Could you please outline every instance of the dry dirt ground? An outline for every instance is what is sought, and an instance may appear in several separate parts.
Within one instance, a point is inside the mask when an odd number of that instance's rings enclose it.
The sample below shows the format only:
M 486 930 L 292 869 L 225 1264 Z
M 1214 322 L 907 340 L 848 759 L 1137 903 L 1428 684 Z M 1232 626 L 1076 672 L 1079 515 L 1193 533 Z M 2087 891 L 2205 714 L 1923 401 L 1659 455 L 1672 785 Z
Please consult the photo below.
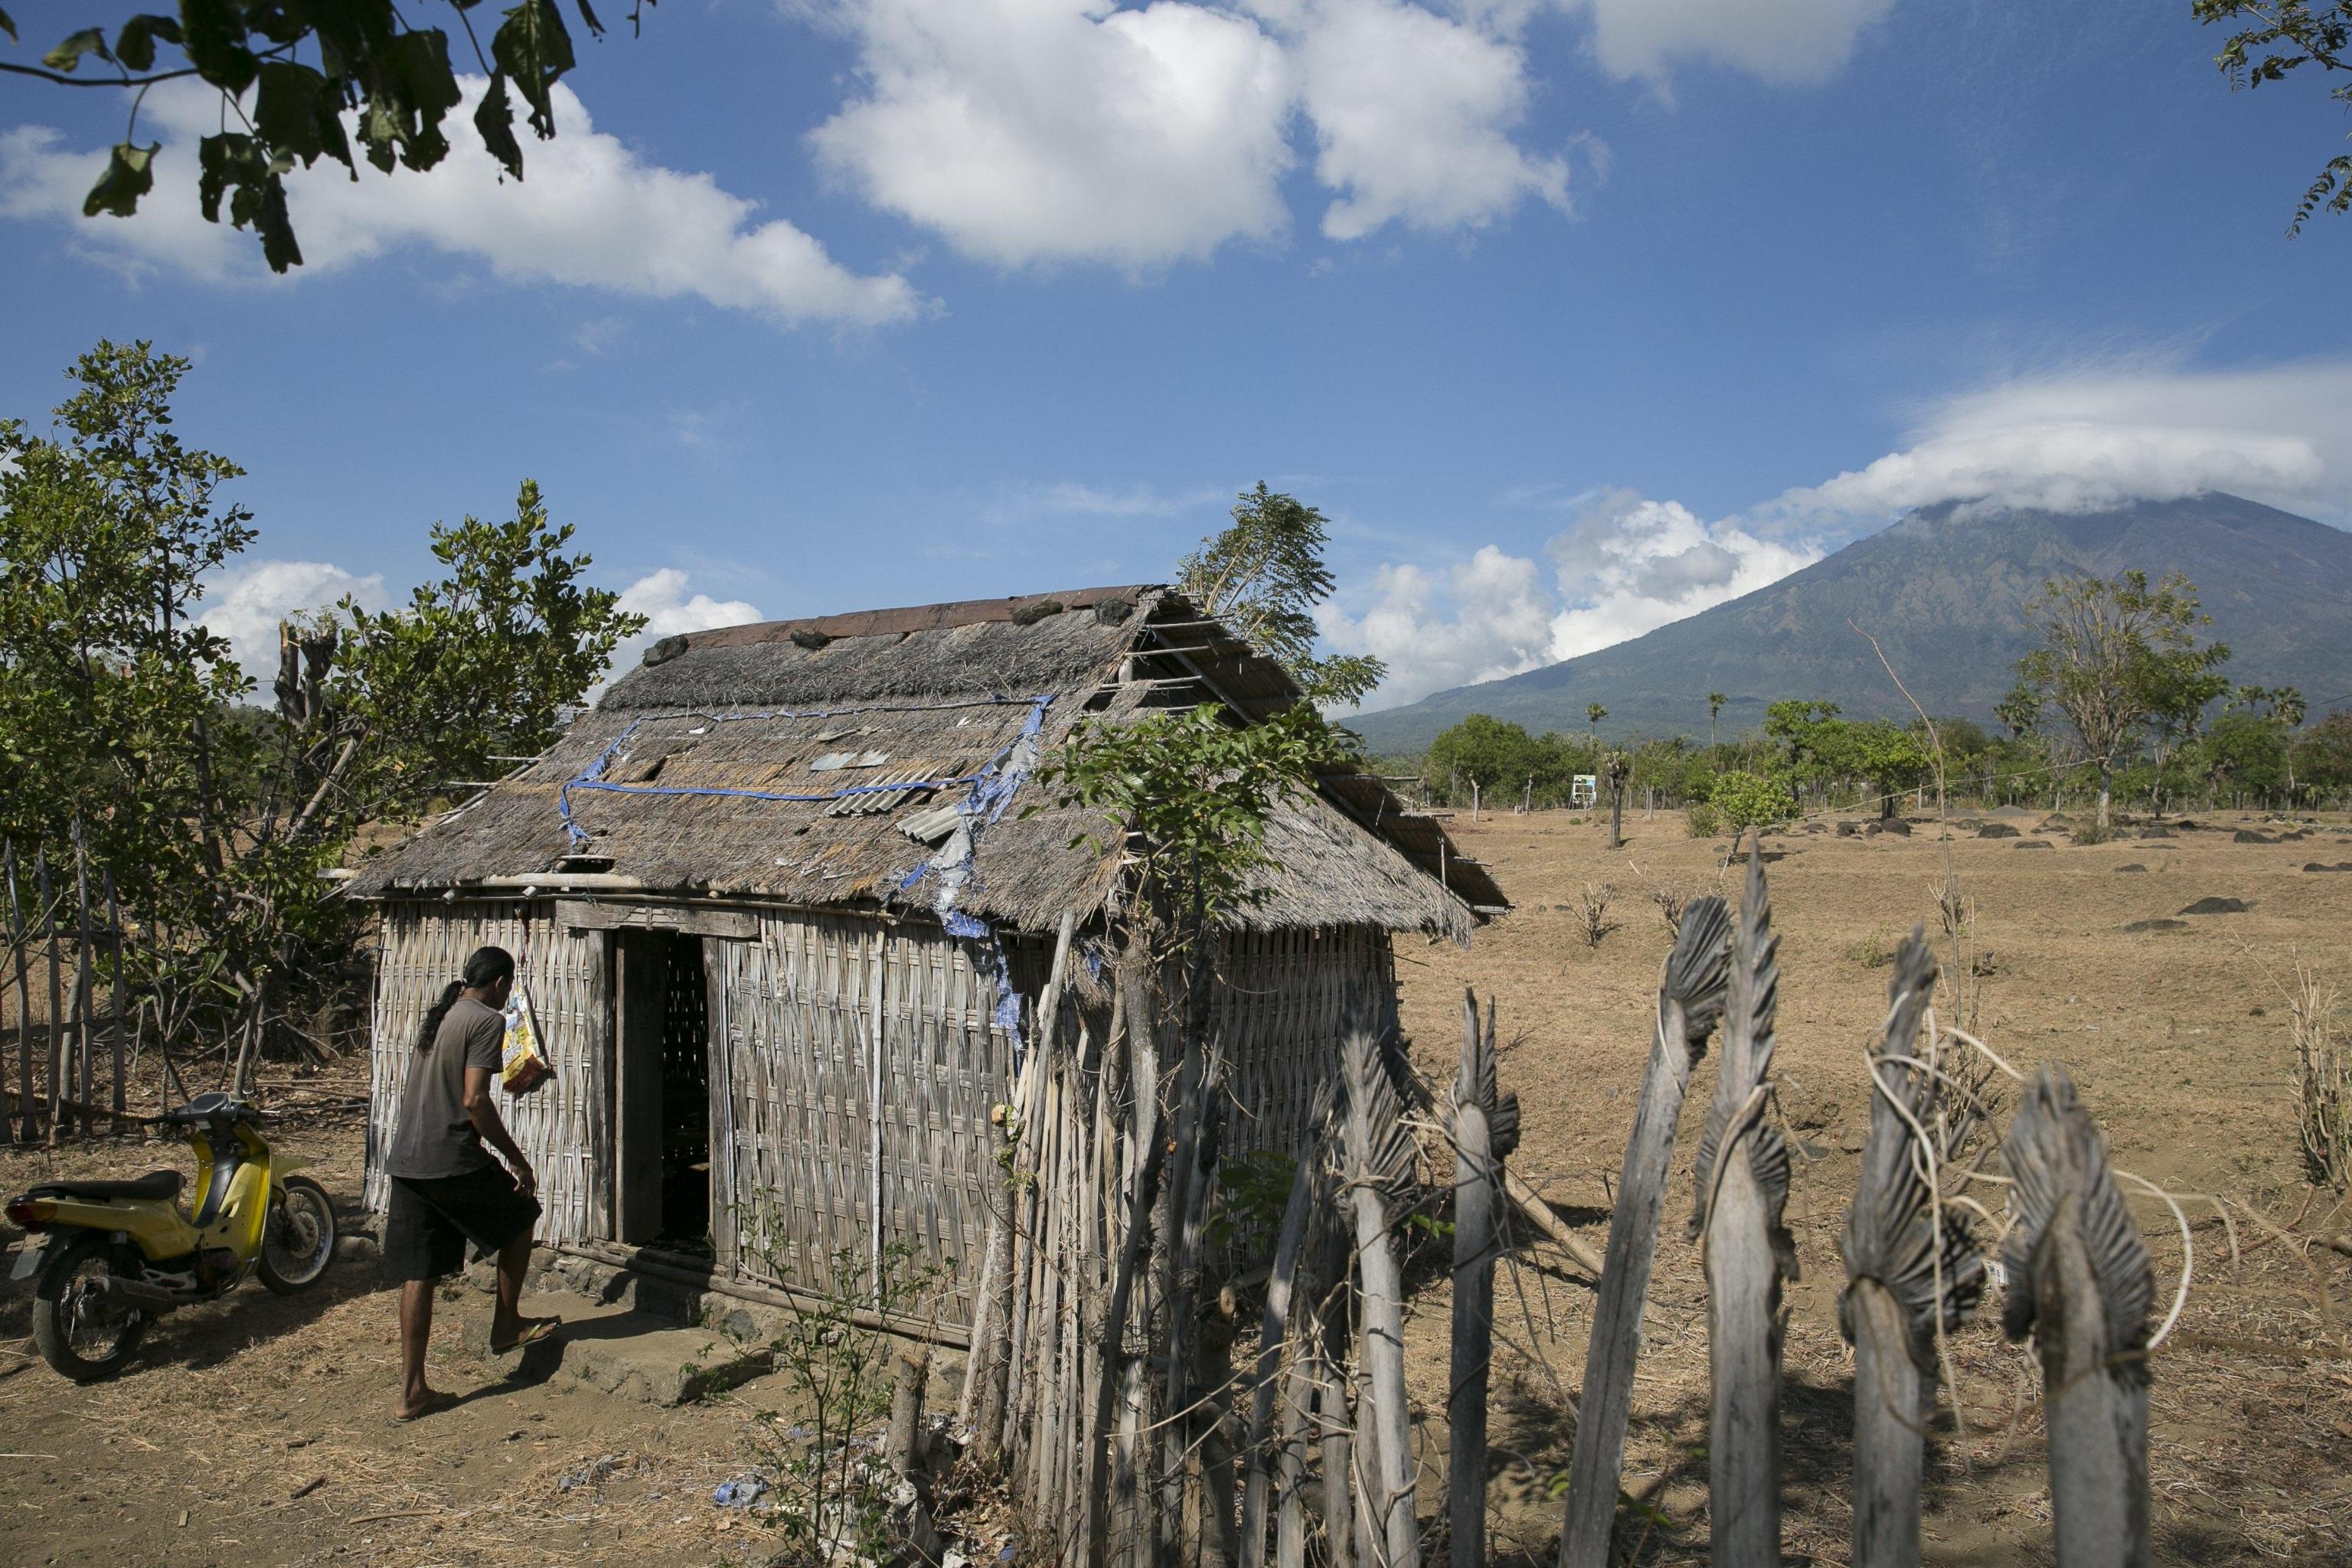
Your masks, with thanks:
M 444 1305 L 433 1375 L 467 1402 L 414 1427 L 392 1423 L 392 1303 L 367 1264 L 341 1264 L 314 1295 L 282 1302 L 256 1289 L 167 1321 L 121 1382 L 79 1390 L 30 1362 L 23 1291 L 0 1297 L 0 1563 L 296 1564 L 362 1560 L 398 1565 L 762 1562 L 766 1542 L 708 1501 L 711 1486 L 742 1470 L 749 1412 L 782 1397 L 763 1380 L 707 1405 L 662 1411 L 563 1379 L 510 1382 L 466 1352 L 446 1315 L 486 1310 L 471 1291 Z M 2020 851 L 2017 839 L 1958 838 L 1948 861 L 1977 909 L 1978 1032 L 2021 1068 L 2052 1059 L 2070 1067 L 2123 1166 L 2178 1192 L 2221 1194 L 2305 1232 L 2351 1226 L 2303 1180 L 2289 1100 L 2293 1057 L 2282 984 L 2295 952 L 2352 978 L 2343 947 L 2352 875 L 2303 872 L 2305 862 L 2352 861 L 2352 828 L 2333 822 L 2290 844 L 2238 845 L 2231 818 L 2171 838 Z M 1598 826 L 1562 814 L 1454 822 L 1464 849 L 1487 861 L 1519 904 L 1468 948 L 1402 946 L 1404 1019 L 1431 1077 L 1449 1077 L 1463 985 L 1496 998 L 1527 1128 L 1517 1163 L 1597 1250 L 1646 1048 L 1657 970 L 1670 939 L 1646 888 L 1715 889 L 1723 841 L 1693 841 L 1667 814 L 1629 821 L 1627 849 L 1610 852 Z M 2158 1555 L 2168 1563 L 2352 1563 L 2352 1260 L 2282 1239 L 2237 1209 L 2238 1261 L 2211 1205 L 2190 1205 L 2196 1263 L 2188 1308 L 2155 1363 L 2153 1475 Z M 1788 1331 L 1783 1458 L 1790 1561 L 1845 1563 L 1852 1377 L 1835 1327 L 1836 1241 L 1868 1106 L 1861 1054 L 1884 1009 L 1886 952 L 1934 909 L 1948 852 L 1929 823 L 1908 837 L 1775 835 L 1769 873 L 1781 941 L 1781 1105 L 1806 1146 L 1789 1214 L 1803 1265 Z M 1947 1564 L 2047 1562 L 2049 1507 L 2029 1361 L 1984 1321 L 1956 1337 L 1962 1426 L 1947 1411 L 1931 1450 L 1927 1560 Z M 1544 1247 L 1506 1275 L 1493 1403 L 1495 1552 L 1499 1563 L 1549 1560 L 1591 1297 Z M 1624 1487 L 1643 1500 L 1631 1528 L 1643 1562 L 1705 1561 L 1706 1337 L 1698 1257 L 1670 1228 L 1652 1290 Z M 1426 1446 L 1442 1449 L 1447 1294 L 1443 1266 L 1421 1266 L 1407 1331 Z M 316 1119 L 289 1135 L 341 1201 L 356 1201 L 361 1124 L 348 1115 Z M 172 1159 L 171 1146 L 0 1159 L 0 1186 Z M 2137 1200 L 2168 1306 L 2184 1249 L 2162 1205 Z M 1703 1064 L 1689 1103 L 1669 1220 L 1688 1209 L 1688 1151 L 1712 1079 Z M 1580 891 L 1611 885 L 1612 930 L 1594 950 L 1577 934 Z M 2242 913 L 2177 917 L 2210 894 L 2247 900 Z M 2126 934 L 2128 922 L 2181 917 L 2184 929 Z

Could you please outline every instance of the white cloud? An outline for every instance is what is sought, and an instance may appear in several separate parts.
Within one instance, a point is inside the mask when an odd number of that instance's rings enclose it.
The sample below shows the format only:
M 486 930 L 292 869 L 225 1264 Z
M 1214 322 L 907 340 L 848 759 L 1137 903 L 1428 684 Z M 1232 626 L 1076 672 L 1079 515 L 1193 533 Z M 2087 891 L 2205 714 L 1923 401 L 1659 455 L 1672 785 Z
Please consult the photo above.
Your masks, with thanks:
M 689 574 L 681 569 L 667 566 L 639 579 L 620 592 L 619 607 L 622 611 L 648 617 L 645 630 L 617 645 L 608 669 L 608 679 L 616 679 L 636 666 L 646 647 L 664 637 L 760 621 L 763 616 L 755 605 L 741 600 L 719 600 L 699 591 L 688 595 Z
M 1733 519 L 1708 524 L 1677 501 L 1653 501 L 1624 491 L 1601 497 L 1577 523 L 1552 540 L 1546 549 L 1557 563 L 1563 605 L 1551 620 L 1549 659 L 1556 662 L 1614 645 L 1756 590 L 1822 557 L 1822 549 L 1762 540 Z
M 1445 573 L 1442 583 L 1416 565 L 1383 565 L 1375 576 L 1370 608 L 1357 617 L 1328 603 L 1318 611 L 1322 639 L 1339 652 L 1378 656 L 1390 669 L 1374 700 L 1381 708 L 1409 702 L 1440 689 L 1517 674 L 1545 661 L 1554 605 L 1536 563 L 1487 545 Z
M 810 136 L 821 166 L 874 204 L 940 232 L 962 252 L 1004 267 L 1087 258 L 1135 269 L 1208 255 L 1229 239 L 1276 237 L 1288 221 L 1277 184 L 1294 161 L 1285 130 L 1293 87 L 1282 49 L 1246 17 L 1171 0 L 1139 9 L 1113 9 L 1094 0 L 840 0 L 822 8 L 857 39 L 862 91 Z
M 1955 500 L 2068 510 L 2097 510 L 2132 500 L 2162 500 L 2221 489 L 2297 510 L 2343 517 L 2352 513 L 2352 362 L 2315 361 L 2252 369 L 2193 370 L 2161 363 L 2100 367 L 2011 380 L 1949 398 L 1923 419 L 1906 447 L 1820 485 L 1789 491 L 1770 509 L 1799 520 L 1830 512 L 1877 522 L 1912 507 Z
M 1323 233 L 1336 240 L 1359 239 L 1394 221 L 1430 231 L 1486 225 L 1531 196 L 1567 211 L 1569 168 L 1564 157 L 1531 155 L 1513 140 L 1512 132 L 1524 119 L 1530 93 L 1525 54 L 1516 43 L 1397 0 L 1326 1 L 1301 10 L 1296 53 L 1318 150 L 1314 169 L 1322 184 L 1340 194 L 1322 221 Z
M 1369 608 L 1359 617 L 1328 605 L 1319 618 L 1324 640 L 1339 652 L 1376 654 L 1391 670 L 1374 699 L 1381 707 L 1401 705 L 1441 689 L 1504 677 L 1613 645 L 1753 591 L 1821 557 L 1821 549 L 1763 540 L 1733 520 L 1708 524 L 1680 504 L 1617 491 L 1576 498 L 1577 518 L 1545 547 L 1556 568 L 1549 583 L 1539 563 L 1486 545 L 1439 579 L 1413 565 L 1384 565 L 1375 575 Z
M 1895 0 L 1561 0 L 1567 9 L 1589 9 L 1593 22 L 1593 52 L 1603 68 L 1615 76 L 1663 83 L 1675 61 L 1701 61 L 1742 70 L 1769 82 L 1811 86 L 1833 79 L 1850 60 L 1862 33 L 1891 10 Z
M 435 171 L 381 176 L 371 169 L 356 183 L 328 161 L 289 176 L 289 200 L 306 265 L 292 277 L 328 272 L 410 247 L 477 259 L 506 281 L 552 282 L 655 299 L 693 298 L 788 325 L 822 322 L 869 327 L 914 319 L 929 306 L 901 275 L 858 276 L 832 260 L 819 242 L 784 219 L 757 222 L 757 204 L 722 190 L 709 174 L 677 172 L 645 161 L 618 138 L 594 130 L 585 107 L 566 86 L 554 89 L 558 138 L 526 142 L 526 179 L 508 182 L 469 126 L 483 79 L 460 78 L 465 101 L 449 118 L 453 152 Z M 192 84 L 167 84 L 149 94 L 141 121 L 165 143 L 156 161 L 156 188 L 132 219 L 81 218 L 81 200 L 107 161 L 104 151 L 74 151 L 58 131 L 26 125 L 0 133 L 0 216 L 69 221 L 77 246 L 119 267 L 184 272 L 215 282 L 267 279 L 253 236 L 202 220 L 194 191 L 196 137 L 218 126 L 218 95 Z
M 961 252 L 1004 268 L 1093 260 L 1135 271 L 1208 257 L 1230 241 L 1276 241 L 1289 228 L 1281 183 L 1297 163 L 1296 127 L 1312 133 L 1315 178 L 1334 195 L 1322 226 L 1332 239 L 1358 240 L 1393 222 L 1430 231 L 1487 225 L 1530 197 L 1566 208 L 1568 161 L 1529 152 L 1514 141 L 1533 91 L 1514 13 L 1472 6 L 1457 15 L 1411 0 L 1241 0 L 1234 6 L 1171 0 L 1123 8 L 1108 0 L 805 0 L 801 5 L 847 31 L 860 50 L 857 94 L 810 137 L 821 167 L 874 204 L 941 234 Z
M 278 628 L 281 621 L 304 612 L 330 609 L 348 595 L 371 610 L 383 609 L 388 604 L 381 574 L 355 574 L 331 563 L 283 560 L 257 560 L 238 563 L 207 581 L 198 616 L 208 630 L 228 640 L 235 660 L 258 688 L 254 700 L 267 704 L 278 668 Z

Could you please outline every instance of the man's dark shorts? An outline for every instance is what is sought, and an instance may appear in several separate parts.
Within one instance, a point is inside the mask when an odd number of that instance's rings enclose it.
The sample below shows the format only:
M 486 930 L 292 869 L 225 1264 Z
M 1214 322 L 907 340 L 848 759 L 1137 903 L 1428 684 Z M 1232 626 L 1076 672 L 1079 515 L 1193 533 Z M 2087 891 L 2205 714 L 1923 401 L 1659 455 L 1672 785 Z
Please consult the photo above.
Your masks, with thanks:
M 478 1171 L 455 1176 L 429 1178 L 392 1177 L 383 1249 L 385 1278 L 390 1282 L 436 1279 L 456 1272 L 463 1265 L 466 1242 L 470 1240 L 486 1254 L 495 1254 L 517 1236 L 530 1232 L 543 1211 L 536 1198 L 523 1194 L 505 1167 L 493 1163 Z

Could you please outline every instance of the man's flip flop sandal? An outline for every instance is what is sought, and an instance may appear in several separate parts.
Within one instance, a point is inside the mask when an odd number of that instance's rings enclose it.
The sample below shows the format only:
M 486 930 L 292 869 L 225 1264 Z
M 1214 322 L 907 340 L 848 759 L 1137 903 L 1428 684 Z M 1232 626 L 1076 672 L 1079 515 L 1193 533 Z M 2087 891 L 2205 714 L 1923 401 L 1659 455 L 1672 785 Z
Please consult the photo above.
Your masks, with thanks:
M 494 1344 L 490 1347 L 493 1355 L 504 1355 L 547 1339 L 561 1326 L 562 1320 L 559 1316 L 539 1321 L 530 1325 L 512 1342 L 503 1346 Z

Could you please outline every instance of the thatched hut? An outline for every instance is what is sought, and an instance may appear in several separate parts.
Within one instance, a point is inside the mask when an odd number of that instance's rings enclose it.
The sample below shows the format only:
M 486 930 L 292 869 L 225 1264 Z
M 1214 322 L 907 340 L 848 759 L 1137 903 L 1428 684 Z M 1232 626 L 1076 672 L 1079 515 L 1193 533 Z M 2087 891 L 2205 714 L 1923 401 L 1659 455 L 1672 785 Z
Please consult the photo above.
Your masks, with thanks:
M 907 1241 L 944 1264 L 968 1296 L 992 1195 L 990 1110 L 1003 1100 L 1066 921 L 1074 931 L 1060 1036 L 1104 1038 L 1096 972 L 1122 861 L 1076 838 L 1120 837 L 1053 805 L 1030 774 L 1081 719 L 1213 701 L 1254 722 L 1302 699 L 1285 672 L 1167 587 L 1133 585 L 739 626 L 663 639 L 543 756 L 362 868 L 347 892 L 382 906 L 367 1196 L 379 1205 L 403 1066 L 428 1002 L 478 943 L 513 951 L 555 1077 L 507 1111 L 541 1175 L 544 1242 L 610 1260 L 698 1258 L 717 1288 L 809 1285 L 838 1249 Z M 1267 845 L 1282 868 L 1223 932 L 1218 1023 L 1233 1064 L 1240 1148 L 1287 1146 L 1334 1060 L 1344 996 L 1393 997 L 1391 938 L 1401 931 L 1459 940 L 1505 899 L 1487 874 L 1370 774 L 1344 770 L 1275 816 Z

